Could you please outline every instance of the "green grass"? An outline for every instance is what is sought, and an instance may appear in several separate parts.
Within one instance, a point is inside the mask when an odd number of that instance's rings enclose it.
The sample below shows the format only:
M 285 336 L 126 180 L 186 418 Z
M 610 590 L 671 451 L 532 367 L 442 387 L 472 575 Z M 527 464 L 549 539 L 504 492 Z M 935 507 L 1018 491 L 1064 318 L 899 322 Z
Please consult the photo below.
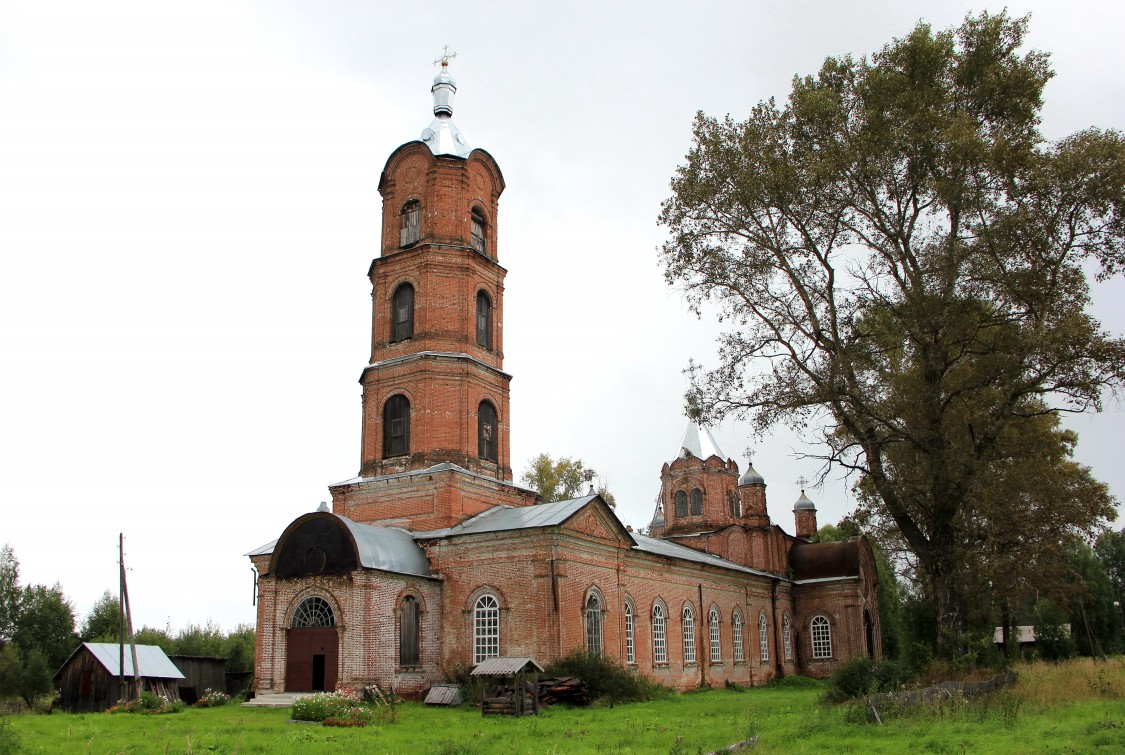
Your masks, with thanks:
M 1039 665 L 1020 668 L 1021 680 L 1015 689 L 983 702 L 937 706 L 888 720 L 884 726 L 858 722 L 857 710 L 819 703 L 822 686 L 763 688 L 741 691 L 719 689 L 642 703 L 581 709 L 551 708 L 537 718 L 482 718 L 475 708 L 433 709 L 417 704 L 403 705 L 397 723 L 375 723 L 364 729 L 342 729 L 286 722 L 290 711 L 228 706 L 160 716 L 91 714 L 22 716 L 11 719 L 25 752 L 108 753 L 222 753 L 337 752 L 430 754 L 493 753 L 703 753 L 754 736 L 760 737 L 755 753 L 848 752 L 878 753 L 983 752 L 1042 753 L 1125 752 L 1125 663 L 1119 660 L 1106 664 Z

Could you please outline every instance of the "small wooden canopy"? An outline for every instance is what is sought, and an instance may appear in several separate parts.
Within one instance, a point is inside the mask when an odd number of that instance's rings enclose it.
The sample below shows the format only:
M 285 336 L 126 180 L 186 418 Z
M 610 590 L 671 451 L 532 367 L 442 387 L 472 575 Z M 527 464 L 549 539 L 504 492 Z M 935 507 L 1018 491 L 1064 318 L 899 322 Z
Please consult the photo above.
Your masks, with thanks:
M 516 674 L 533 672 L 540 673 L 544 671 L 543 667 L 530 657 L 509 657 L 499 656 L 484 660 L 471 671 L 471 676 L 511 676 Z

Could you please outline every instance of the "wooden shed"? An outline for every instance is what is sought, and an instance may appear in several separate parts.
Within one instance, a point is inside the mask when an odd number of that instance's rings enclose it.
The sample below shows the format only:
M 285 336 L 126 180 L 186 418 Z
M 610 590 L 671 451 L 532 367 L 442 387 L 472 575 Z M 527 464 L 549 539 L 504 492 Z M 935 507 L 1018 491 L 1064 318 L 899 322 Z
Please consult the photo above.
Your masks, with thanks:
M 207 689 L 227 693 L 226 659 L 219 657 L 174 655 L 170 659 L 185 676 L 179 685 L 180 698 L 189 705 L 193 704 L 204 695 Z
M 120 647 L 117 643 L 84 643 L 77 648 L 54 676 L 53 680 L 60 690 L 60 707 L 67 712 L 92 712 L 103 711 L 117 703 L 123 696 L 134 676 L 131 650 L 126 646 L 124 657 L 125 690 L 119 685 Z M 159 646 L 136 645 L 136 654 L 142 689 L 172 700 L 179 700 L 178 688 L 184 676 Z
M 500 656 L 484 660 L 472 670 L 471 677 L 482 677 L 482 715 L 495 714 L 505 714 L 519 716 L 539 712 L 538 687 L 538 674 L 545 670 L 531 657 L 508 657 Z M 511 695 L 496 691 L 495 683 L 489 683 L 490 678 L 498 680 L 512 679 Z M 529 686 L 528 681 L 529 674 L 531 678 Z

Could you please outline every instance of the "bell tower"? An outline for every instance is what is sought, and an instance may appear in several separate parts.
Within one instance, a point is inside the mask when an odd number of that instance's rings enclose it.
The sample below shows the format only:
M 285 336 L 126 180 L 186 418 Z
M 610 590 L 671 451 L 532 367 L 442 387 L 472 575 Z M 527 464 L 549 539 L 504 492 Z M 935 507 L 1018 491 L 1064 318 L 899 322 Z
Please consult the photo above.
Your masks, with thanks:
M 496 161 L 484 150 L 471 148 L 452 119 L 455 82 L 449 71 L 449 55 L 444 55 L 432 88 L 434 119 L 418 140 L 401 145 L 388 159 L 378 185 L 383 200 L 381 251 L 369 268 L 373 307 L 370 359 L 361 376 L 363 410 L 360 477 L 367 478 L 425 469 L 447 462 L 496 480 L 510 481 L 509 404 L 510 375 L 503 371 L 503 296 L 506 271 L 498 262 L 497 235 L 498 200 L 506 185 Z

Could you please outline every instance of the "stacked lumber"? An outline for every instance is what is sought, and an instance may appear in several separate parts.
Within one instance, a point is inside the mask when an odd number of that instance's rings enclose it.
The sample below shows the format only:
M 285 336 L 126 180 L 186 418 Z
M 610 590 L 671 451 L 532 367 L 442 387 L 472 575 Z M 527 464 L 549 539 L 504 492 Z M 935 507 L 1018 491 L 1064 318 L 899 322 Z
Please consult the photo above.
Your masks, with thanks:
M 540 679 L 538 693 L 541 707 L 556 703 L 565 703 L 578 706 L 585 706 L 589 702 L 587 689 L 585 683 L 577 677 L 561 677 Z

